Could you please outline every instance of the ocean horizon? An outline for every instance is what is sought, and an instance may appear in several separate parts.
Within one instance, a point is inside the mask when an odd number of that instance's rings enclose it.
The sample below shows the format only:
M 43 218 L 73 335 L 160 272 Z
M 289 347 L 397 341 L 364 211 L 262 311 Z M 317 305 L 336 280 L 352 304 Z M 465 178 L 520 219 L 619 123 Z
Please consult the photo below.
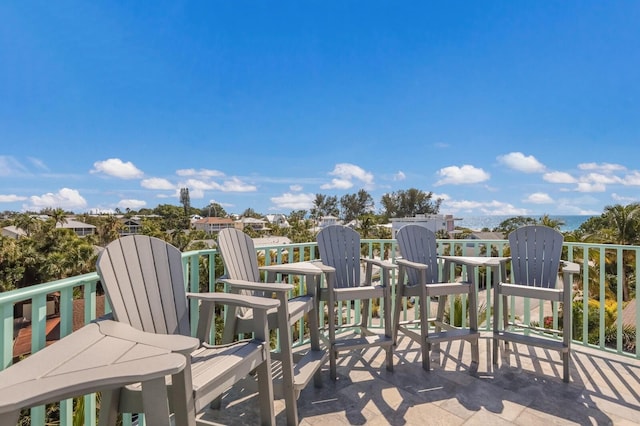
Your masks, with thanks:
M 459 215 L 453 215 L 457 217 L 461 217 L 461 220 L 455 220 L 455 226 L 457 226 L 471 229 L 475 231 L 479 231 L 485 228 L 492 230 L 505 220 L 515 217 L 514 215 L 498 215 L 470 216 L 466 217 Z M 563 221 L 564 225 L 560 227 L 560 231 L 565 232 L 572 231 L 578 228 L 583 223 L 595 215 L 548 215 L 551 219 Z M 530 217 L 537 220 L 543 215 L 525 215 L 525 217 Z

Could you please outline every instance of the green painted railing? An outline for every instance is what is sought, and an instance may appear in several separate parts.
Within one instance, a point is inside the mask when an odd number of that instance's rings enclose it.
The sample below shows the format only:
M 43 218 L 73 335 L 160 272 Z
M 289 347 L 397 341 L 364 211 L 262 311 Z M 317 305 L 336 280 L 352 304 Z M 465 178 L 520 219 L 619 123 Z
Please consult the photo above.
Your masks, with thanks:
M 618 302 L 613 312 L 602 303 L 589 309 L 571 309 L 574 316 L 574 343 L 583 345 L 640 359 L 640 348 L 636 345 L 635 352 L 625 351 L 623 345 L 623 286 L 635 288 L 637 275 L 640 270 L 640 246 L 607 245 L 565 242 L 563 259 L 581 264 L 581 273 L 574 280 L 574 295 L 589 294 L 603 301 L 608 298 Z M 96 299 L 99 276 L 95 273 L 90 273 L 0 294 L 0 341 L 2 345 L 0 356 L 0 369 L 8 368 L 13 361 L 14 326 L 22 318 L 15 318 L 14 311 L 17 303 L 32 303 L 32 327 L 31 352 L 44 348 L 47 313 L 47 296 L 55 293 L 59 298 L 60 333 L 62 337 L 72 332 L 73 322 L 73 299 L 84 298 L 84 322 L 87 323 L 96 318 Z M 221 258 L 215 249 L 184 252 L 183 256 L 184 272 L 189 291 L 215 291 L 216 279 L 223 273 Z M 504 240 L 438 240 L 440 254 L 476 256 L 508 256 L 508 242 Z M 258 256 L 265 265 L 318 259 L 317 246 L 312 243 L 265 246 L 257 248 Z M 394 260 L 397 252 L 395 240 L 362 240 L 363 256 Z M 491 269 L 480 268 L 470 272 L 475 274 L 476 291 L 483 293 L 486 307 L 492 307 L 492 284 L 498 277 L 493 277 Z M 86 425 L 95 425 L 96 401 L 95 394 L 84 397 L 84 417 Z M 72 424 L 73 415 L 71 399 L 60 403 L 61 424 Z M 529 312 L 538 301 L 526 301 L 523 321 L 527 323 L 533 321 L 543 325 L 545 321 L 542 308 L 536 318 L 530 318 Z M 31 410 L 31 425 L 44 425 L 45 407 L 36 407 Z M 358 319 L 360 310 L 358 304 L 353 307 L 348 305 L 344 316 Z M 295 338 L 297 344 L 305 343 L 304 324 L 300 323 Z M 551 318 L 556 329 L 560 313 L 555 305 Z M 198 309 L 191 309 L 192 325 L 197 323 Z M 468 271 L 452 268 L 452 272 L 457 278 Z M 489 332 L 491 327 L 488 320 L 481 324 L 481 330 Z M 297 277 L 288 276 L 289 283 L 301 285 Z M 635 314 L 635 329 L 640 328 L 640 315 Z M 608 347 L 607 340 L 614 337 L 616 347 Z M 130 415 L 124 418 L 124 425 L 132 423 Z M 369 320 L 374 326 L 380 323 L 376 317 Z M 605 266 L 617 265 L 614 271 L 606 270 Z M 411 315 L 411 311 L 405 309 L 403 316 Z M 391 281 L 393 286 L 397 278 L 394 273 Z M 581 316 L 581 320 L 576 323 L 576 313 Z M 608 323 L 613 316 L 615 320 L 612 326 Z M 452 299 L 448 308 L 454 309 Z M 488 310 L 485 318 L 491 318 Z

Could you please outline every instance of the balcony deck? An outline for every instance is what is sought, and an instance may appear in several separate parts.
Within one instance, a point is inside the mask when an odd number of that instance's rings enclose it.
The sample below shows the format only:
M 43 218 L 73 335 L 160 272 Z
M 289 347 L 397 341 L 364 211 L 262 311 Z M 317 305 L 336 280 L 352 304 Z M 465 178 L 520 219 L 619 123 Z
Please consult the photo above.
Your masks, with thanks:
M 392 374 L 384 369 L 384 351 L 371 349 L 339 359 L 337 382 L 332 382 L 327 371 L 323 371 L 323 388 L 314 388 L 311 383 L 301 394 L 298 402 L 301 425 L 418 425 L 546 425 L 605 424 L 625 425 L 640 424 L 640 361 L 577 345 L 572 346 L 571 383 L 565 384 L 561 379 L 562 364 L 558 353 L 520 345 L 512 346 L 507 357 L 502 350 L 502 362 L 496 371 L 491 363 L 491 340 L 489 334 L 480 338 L 480 363 L 477 374 L 469 375 L 470 343 L 453 343 L 442 346 L 440 356 L 433 359 L 431 372 L 427 373 L 421 367 L 419 346 L 406 338 L 401 338 L 395 354 L 395 369 Z M 201 418 L 216 424 L 255 424 L 258 415 L 254 383 L 246 381 L 230 391 L 223 399 L 224 410 L 209 410 Z M 286 424 L 283 399 L 277 399 L 276 404 L 277 425 Z

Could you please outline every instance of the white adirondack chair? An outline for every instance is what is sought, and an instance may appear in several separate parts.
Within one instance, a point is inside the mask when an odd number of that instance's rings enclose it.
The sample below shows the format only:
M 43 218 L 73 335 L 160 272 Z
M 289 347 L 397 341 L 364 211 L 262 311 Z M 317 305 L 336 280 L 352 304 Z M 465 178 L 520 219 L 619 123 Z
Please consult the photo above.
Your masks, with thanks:
M 556 350 L 561 353 L 563 362 L 563 381 L 569 382 L 569 368 L 571 336 L 572 288 L 572 275 L 579 272 L 579 265 L 571 262 L 561 261 L 563 237 L 560 232 L 545 226 L 524 226 L 508 234 L 512 263 L 510 283 L 502 281 L 495 286 L 493 329 L 493 362 L 497 366 L 499 353 L 499 340 L 505 341 L 505 349 L 508 349 L 508 342 L 521 343 Z M 563 302 L 563 330 L 543 330 L 563 335 L 562 341 L 535 335 L 528 335 L 514 331 L 510 327 L 537 329 L 542 329 L 519 323 L 509 323 L 508 296 L 524 297 L 555 302 Z M 503 307 L 503 330 L 500 329 L 498 302 L 502 298 Z M 563 272 L 562 287 L 557 287 L 559 271 Z
M 320 348 L 317 303 L 315 296 L 315 286 L 307 284 L 306 293 L 289 299 L 293 286 L 285 283 L 266 283 L 261 281 L 256 251 L 253 241 L 248 235 L 237 229 L 228 228 L 220 231 L 217 243 L 224 262 L 226 275 L 218 281 L 228 284 L 229 291 L 270 298 L 275 295 L 280 302 L 279 308 L 268 311 L 267 316 L 269 330 L 278 330 L 280 352 L 271 354 L 273 358 L 282 361 L 283 391 L 286 407 L 287 423 L 293 425 L 298 425 L 297 399 L 301 391 L 314 378 L 315 386 L 321 386 L 321 368 L 326 358 L 326 351 Z M 263 319 L 258 319 L 248 310 L 243 308 L 227 309 L 224 341 L 230 341 L 235 334 L 249 332 Z M 310 331 L 310 349 L 293 353 L 291 327 L 302 318 L 306 313 Z
M 317 234 L 317 241 L 322 264 L 335 268 L 335 273 L 327 274 L 327 287 L 321 289 L 320 300 L 325 301 L 328 307 L 328 343 L 330 358 L 330 376 L 334 381 L 337 377 L 336 365 L 339 352 L 379 346 L 386 350 L 386 369 L 393 372 L 393 346 L 391 316 L 392 305 L 389 278 L 390 271 L 396 267 L 389 262 L 361 257 L 360 235 L 353 229 L 340 225 L 332 225 L 324 228 Z M 384 335 L 369 328 L 369 300 L 380 298 L 384 316 Z M 347 318 L 346 323 L 342 324 L 338 317 L 342 314 L 341 306 L 343 301 L 354 301 L 359 299 L 362 305 L 361 320 L 360 324 L 355 324 L 352 318 Z M 353 329 L 357 327 L 360 331 L 361 337 L 338 336 L 336 332 L 342 329 Z M 380 268 L 381 283 L 377 286 L 373 282 L 373 265 Z M 365 280 L 361 281 L 361 262 L 366 263 Z
M 270 353 L 266 323 L 266 310 L 277 308 L 279 301 L 246 296 L 217 293 L 186 293 L 181 253 L 177 248 L 159 239 L 140 235 L 122 237 L 109 244 L 100 255 L 97 262 L 97 269 L 116 320 L 130 325 L 143 331 L 161 334 L 175 334 L 190 335 L 189 313 L 187 297 L 200 300 L 200 320 L 197 327 L 197 337 L 203 342 L 199 348 L 187 355 L 188 364 L 183 373 L 189 375 L 185 383 L 192 382 L 192 388 L 178 389 L 171 387 L 169 393 L 177 392 L 190 394 L 186 407 L 174 407 L 176 413 L 188 413 L 185 419 L 176 419 L 176 424 L 194 425 L 195 414 L 207 406 L 235 383 L 256 369 L 258 374 L 259 400 L 262 424 L 275 424 Z M 222 346 L 216 346 L 206 343 L 210 335 L 215 303 L 250 308 L 261 327 L 254 329 L 254 339 L 242 341 Z M 109 408 L 109 416 L 100 416 L 100 424 L 110 424 L 116 411 L 125 412 L 137 412 L 141 410 L 140 385 L 125 387 L 110 393 L 103 394 L 102 405 Z
M 430 352 L 432 344 L 461 339 L 470 341 L 472 350 L 472 360 L 471 371 L 477 370 L 479 359 L 476 294 L 474 285 L 469 282 L 448 282 L 449 266 L 446 262 L 443 268 L 444 275 L 440 277 L 436 238 L 432 231 L 419 225 L 406 225 L 399 230 L 396 236 L 401 257 L 395 260 L 399 267 L 394 316 L 394 343 L 399 331 L 421 345 L 422 353 L 422 365 L 424 370 L 430 371 Z M 469 309 L 469 327 L 464 329 L 458 328 L 444 322 L 444 310 L 448 295 L 462 295 L 467 294 Z M 418 301 L 419 311 L 419 319 L 415 320 L 399 321 L 404 297 L 411 297 Z M 429 317 L 429 302 L 431 297 L 438 297 L 438 309 L 435 317 Z M 432 321 L 435 325 L 435 333 L 429 333 L 429 325 Z M 415 329 L 408 326 L 420 323 L 420 332 L 416 333 Z

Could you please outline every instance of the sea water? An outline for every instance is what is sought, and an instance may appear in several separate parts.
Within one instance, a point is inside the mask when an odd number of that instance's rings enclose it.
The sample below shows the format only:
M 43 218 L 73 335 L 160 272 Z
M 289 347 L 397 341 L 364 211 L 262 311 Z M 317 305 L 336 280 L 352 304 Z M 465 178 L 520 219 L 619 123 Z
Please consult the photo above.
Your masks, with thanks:
M 457 217 L 461 217 L 463 219 L 455 221 L 455 226 L 467 228 L 477 231 L 479 231 L 485 228 L 492 230 L 502 222 L 516 216 L 508 215 L 471 216 L 465 217 L 461 215 L 454 215 Z M 550 219 L 559 220 L 565 224 L 560 227 L 561 232 L 573 231 L 583 223 L 593 216 L 587 215 L 549 215 Z M 541 216 L 526 216 L 534 219 L 539 220 Z

